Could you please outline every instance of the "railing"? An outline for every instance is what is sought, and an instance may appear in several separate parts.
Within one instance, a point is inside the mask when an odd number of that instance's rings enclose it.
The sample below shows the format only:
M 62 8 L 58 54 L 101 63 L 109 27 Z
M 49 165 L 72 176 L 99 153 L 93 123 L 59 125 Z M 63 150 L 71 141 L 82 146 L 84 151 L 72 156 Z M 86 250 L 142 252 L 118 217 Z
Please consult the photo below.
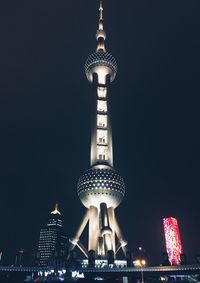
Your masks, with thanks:
M 144 273 L 161 273 L 166 274 L 170 273 L 173 274 L 177 274 L 181 273 L 182 275 L 185 271 L 185 274 L 200 274 L 200 263 L 195 265 L 171 266 L 161 266 L 149 267 L 145 267 L 142 269 Z M 84 268 L 76 268 L 77 271 L 84 273 L 120 273 L 124 274 L 131 273 L 138 273 L 142 272 L 140 267 L 128 267 L 118 268 L 114 267 L 108 268 L 109 267 L 97 268 L 91 268 L 88 267 Z M 15 266 L 0 266 L 0 273 L 1 271 L 10 272 L 46 272 L 51 271 L 52 267 L 35 267 Z

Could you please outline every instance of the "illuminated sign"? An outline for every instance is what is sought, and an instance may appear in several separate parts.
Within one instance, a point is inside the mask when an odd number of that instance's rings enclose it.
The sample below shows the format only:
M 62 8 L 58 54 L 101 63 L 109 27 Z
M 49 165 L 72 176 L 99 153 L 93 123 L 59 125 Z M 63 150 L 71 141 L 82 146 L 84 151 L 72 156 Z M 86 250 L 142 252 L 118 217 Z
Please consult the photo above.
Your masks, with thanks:
M 169 218 L 164 218 L 163 221 L 165 238 L 167 254 L 168 254 L 169 260 L 171 264 L 172 265 L 176 265 L 180 264 L 180 256 L 182 252 L 182 247 L 181 243 L 179 230 L 178 226 L 177 219 L 171 217 Z

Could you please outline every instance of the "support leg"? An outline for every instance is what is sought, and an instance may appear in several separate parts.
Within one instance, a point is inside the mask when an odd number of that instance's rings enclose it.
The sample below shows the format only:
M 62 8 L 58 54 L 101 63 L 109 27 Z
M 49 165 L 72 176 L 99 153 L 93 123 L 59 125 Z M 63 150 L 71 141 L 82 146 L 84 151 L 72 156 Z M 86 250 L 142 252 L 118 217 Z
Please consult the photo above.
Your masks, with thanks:
M 109 207 L 111 208 L 108 208 L 108 214 L 110 226 L 112 230 L 112 236 L 111 234 L 112 244 L 113 249 L 114 255 L 116 251 L 115 236 L 115 226 L 114 222 L 115 218 L 115 211 L 113 207 Z
M 117 253 L 120 249 L 121 247 L 125 256 L 126 256 L 127 250 L 127 242 L 124 238 L 123 234 L 116 219 L 116 216 L 114 220 L 115 226 L 115 231 L 119 241 L 119 245 L 118 243 L 116 250 L 116 255 Z
M 88 247 L 88 251 L 92 250 L 96 252 L 94 253 L 97 253 L 97 248 L 99 233 L 99 220 L 98 209 L 96 207 L 92 206 L 89 209 L 89 232 Z
M 106 203 L 102 203 L 100 204 L 101 222 L 101 234 L 104 239 L 105 251 L 107 254 L 107 251 L 113 250 L 112 243 L 112 230 L 110 226 L 109 221 L 108 212 Z
M 80 248 L 80 249 L 85 255 L 86 250 L 83 246 L 79 241 L 81 235 L 89 219 L 89 210 L 88 208 L 82 220 L 76 233 L 74 238 L 70 239 L 69 240 L 69 241 L 71 244 L 69 248 L 69 254 L 71 250 L 73 250 L 76 245 Z

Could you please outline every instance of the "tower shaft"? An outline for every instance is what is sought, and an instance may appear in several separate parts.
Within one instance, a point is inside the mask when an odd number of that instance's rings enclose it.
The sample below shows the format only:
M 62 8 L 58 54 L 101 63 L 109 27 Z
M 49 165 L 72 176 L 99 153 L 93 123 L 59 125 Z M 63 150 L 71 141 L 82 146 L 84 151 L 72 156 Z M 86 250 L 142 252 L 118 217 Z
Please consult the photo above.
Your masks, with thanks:
M 95 97 L 94 105 L 95 109 L 92 121 L 93 125 L 92 125 L 91 148 L 91 158 L 90 165 L 93 166 L 99 164 L 103 164 L 113 166 L 113 158 L 112 135 L 111 123 L 110 112 L 110 108 L 108 94 L 109 85 L 108 82 L 104 82 L 103 78 L 99 78 L 95 77 L 94 81 Z

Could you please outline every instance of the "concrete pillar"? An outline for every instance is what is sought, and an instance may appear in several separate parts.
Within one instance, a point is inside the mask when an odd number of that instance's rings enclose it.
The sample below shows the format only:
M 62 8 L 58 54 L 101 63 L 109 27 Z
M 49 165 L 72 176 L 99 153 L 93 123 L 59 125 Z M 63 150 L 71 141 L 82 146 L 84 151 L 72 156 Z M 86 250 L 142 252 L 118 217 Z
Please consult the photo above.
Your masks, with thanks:
M 109 207 L 111 208 L 108 208 L 108 215 L 109 219 L 110 227 L 112 231 L 111 240 L 112 238 L 112 245 L 114 254 L 114 256 L 116 251 L 115 236 L 115 227 L 114 223 L 115 219 L 115 211 L 113 207 Z
M 112 243 L 112 230 L 110 226 L 109 221 L 108 212 L 106 203 L 101 203 L 100 205 L 101 223 L 101 234 L 104 240 L 105 253 L 110 250 L 113 250 Z
M 97 208 L 93 206 L 90 206 L 89 211 L 89 233 L 88 246 L 88 250 L 94 250 L 96 254 L 97 253 L 97 249 L 99 233 L 99 213 Z

